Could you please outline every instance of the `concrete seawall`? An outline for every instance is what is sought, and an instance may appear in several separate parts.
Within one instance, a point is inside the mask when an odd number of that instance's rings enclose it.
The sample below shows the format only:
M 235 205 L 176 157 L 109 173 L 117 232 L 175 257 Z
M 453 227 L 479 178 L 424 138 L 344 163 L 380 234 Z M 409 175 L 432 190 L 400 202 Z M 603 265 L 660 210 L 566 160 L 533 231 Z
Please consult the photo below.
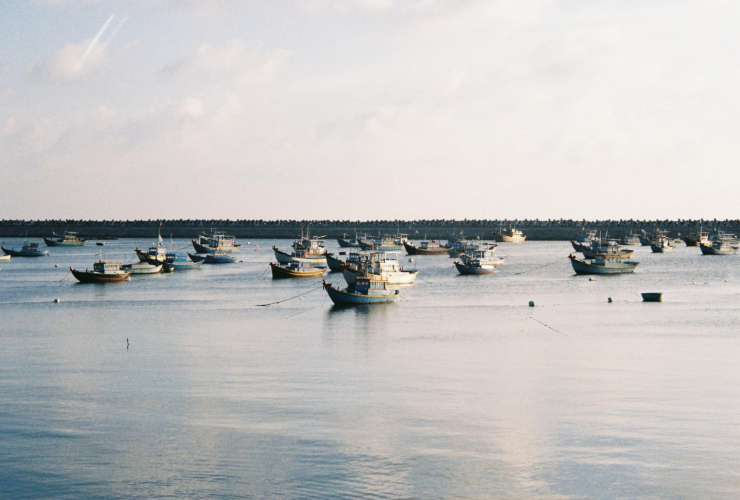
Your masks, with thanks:
M 373 235 L 401 232 L 416 240 L 425 238 L 446 239 L 453 235 L 463 235 L 469 238 L 491 239 L 494 231 L 513 224 L 527 235 L 528 240 L 569 240 L 577 233 L 587 229 L 592 229 L 614 235 L 637 233 L 643 230 L 651 233 L 656 228 L 667 230 L 671 236 L 683 236 L 702 227 L 706 230 L 717 228 L 734 233 L 740 233 L 740 220 L 702 220 L 650 221 L 623 220 L 593 221 L 551 220 L 462 220 L 378 221 L 300 221 L 230 220 L 164 220 L 161 227 L 162 237 L 193 238 L 212 229 L 242 238 L 294 238 L 300 235 L 302 226 L 311 230 L 311 234 L 333 238 L 346 234 Z M 54 232 L 61 235 L 65 230 L 79 233 L 81 237 L 93 238 L 132 237 L 139 238 L 156 237 L 160 221 L 116 221 L 46 220 L 42 221 L 2 220 L 0 224 L 0 237 L 38 237 L 49 236 Z

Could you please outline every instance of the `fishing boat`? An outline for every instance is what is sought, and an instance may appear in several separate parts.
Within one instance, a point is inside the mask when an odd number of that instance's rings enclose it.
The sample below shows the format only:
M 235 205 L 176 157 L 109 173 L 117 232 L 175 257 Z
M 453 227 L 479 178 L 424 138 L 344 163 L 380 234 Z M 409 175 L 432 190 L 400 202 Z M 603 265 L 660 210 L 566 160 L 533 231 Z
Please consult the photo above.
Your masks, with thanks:
M 707 255 L 733 255 L 737 253 L 740 247 L 733 245 L 727 240 L 718 240 L 708 243 L 701 243 L 700 247 L 702 254 Z
M 455 261 L 454 264 L 461 275 L 476 275 L 493 274 L 498 266 L 503 265 L 506 259 L 495 256 L 495 249 L 491 248 L 480 248 L 461 255 L 460 261 Z
M 318 268 L 296 261 L 285 264 L 270 263 L 273 279 L 294 278 L 306 278 L 319 277 L 323 276 L 327 269 L 325 268 Z
M 325 250 L 320 240 L 310 239 L 308 243 L 308 248 L 298 248 L 289 253 L 281 250 L 274 246 L 272 247 L 278 263 L 283 264 L 288 264 L 292 262 L 297 262 L 314 267 L 323 268 L 327 268 L 327 262 L 325 254 Z
M 325 252 L 325 256 L 328 267 L 332 272 L 336 272 L 341 271 L 345 263 L 345 262 L 338 258 L 334 256 L 334 254 L 330 252 Z
M 448 241 L 448 244 L 444 246 L 449 249 L 447 254 L 452 258 L 456 258 L 469 251 L 475 250 L 479 246 L 479 242 L 475 241 L 470 241 L 462 239 L 459 239 L 455 241 Z
M 236 262 L 237 256 L 219 251 L 213 253 L 204 255 L 192 254 L 188 253 L 188 255 L 192 261 L 197 262 L 202 262 L 206 264 L 217 264 L 232 263 Z
M 165 261 L 163 263 L 163 270 L 167 272 L 196 269 L 200 268 L 203 263 L 202 261 L 198 262 L 193 261 L 188 254 L 176 252 L 167 252 Z
M 222 232 L 217 232 L 211 231 L 211 235 L 203 234 L 199 235 L 197 240 L 191 240 L 191 241 L 196 252 L 200 254 L 207 253 L 222 252 L 231 253 L 238 252 L 241 246 L 242 245 L 236 243 L 236 237 L 226 235 Z
M 121 262 L 109 261 L 104 260 L 104 256 L 100 255 L 99 259 L 93 264 L 93 270 L 80 271 L 70 267 L 70 271 L 77 280 L 81 283 L 98 283 L 119 282 L 128 280 L 131 273 L 121 269 Z
M 394 235 L 385 235 L 376 239 L 370 239 L 364 238 L 358 240 L 360 248 L 367 251 L 391 251 L 402 250 L 404 245 L 408 242 L 408 234 L 396 234 Z
M 146 262 L 135 262 L 137 263 L 126 264 L 121 266 L 121 270 L 128 272 L 132 274 L 157 274 L 162 272 L 163 268 L 163 264 L 159 263 L 153 264 Z
M 591 244 L 590 242 L 597 239 L 597 230 L 589 230 L 584 233 L 576 233 L 573 240 L 579 243 Z
M 344 289 L 335 288 L 333 284 L 328 283 L 324 280 L 323 285 L 331 300 L 338 306 L 363 305 L 396 302 L 400 297 L 400 291 L 387 288 L 387 281 L 371 276 L 364 276 L 358 278 L 354 287 L 348 287 Z
M 53 233 L 52 237 L 44 237 L 43 240 L 47 246 L 83 246 L 86 240 L 78 237 L 77 233 L 64 231 L 66 232 L 60 236 Z
M 439 255 L 448 253 L 449 249 L 441 245 L 437 240 L 433 240 L 429 241 L 422 241 L 417 247 L 406 241 L 403 244 L 408 255 Z
M 146 252 L 136 247 L 134 251 L 141 262 L 147 262 L 154 265 L 164 263 L 167 257 L 167 251 L 161 235 L 161 224 L 160 222 L 156 244 L 152 244 Z
M 418 274 L 418 270 L 407 270 L 402 267 L 398 258 L 398 252 L 373 252 L 368 256 L 356 265 L 345 265 L 342 269 L 343 277 L 349 286 L 354 286 L 360 277 L 371 275 L 387 282 L 392 285 L 409 285 L 414 283 Z
M 4 247 L 0 247 L 5 254 L 10 256 L 19 257 L 38 257 L 45 256 L 49 255 L 49 251 L 45 249 L 40 248 L 38 242 L 31 242 L 25 241 L 21 249 L 17 250 L 11 248 L 7 249 Z
M 634 271 L 640 263 L 631 261 L 624 261 L 620 256 L 611 255 L 601 256 L 592 260 L 584 260 L 578 259 L 573 253 L 568 257 L 576 274 L 582 275 L 593 274 L 604 275 L 625 274 L 634 272 Z
M 494 232 L 495 241 L 504 242 L 516 243 L 525 242 L 526 238 L 522 231 L 515 229 L 512 225 L 507 229 L 503 229 L 497 232 Z
M 640 245 L 640 241 L 639 236 L 630 232 L 630 235 L 622 234 L 618 239 L 618 243 L 623 246 L 635 246 Z
M 350 239 L 347 238 L 346 232 L 341 238 L 337 236 L 336 240 L 340 247 L 347 248 L 360 247 L 360 243 L 359 243 L 357 235 Z
M 660 230 L 656 230 L 655 237 L 652 241 L 650 246 L 653 253 L 670 253 L 676 248 L 676 244 L 672 238 L 668 238 L 666 232 Z
M 579 243 L 573 240 L 571 241 L 573 248 L 577 251 L 583 253 L 585 259 L 594 259 L 606 255 L 616 256 L 626 260 L 631 257 L 633 253 L 633 250 L 627 249 L 621 249 L 616 241 L 612 240 L 602 241 L 604 240 L 594 239 L 588 244 Z

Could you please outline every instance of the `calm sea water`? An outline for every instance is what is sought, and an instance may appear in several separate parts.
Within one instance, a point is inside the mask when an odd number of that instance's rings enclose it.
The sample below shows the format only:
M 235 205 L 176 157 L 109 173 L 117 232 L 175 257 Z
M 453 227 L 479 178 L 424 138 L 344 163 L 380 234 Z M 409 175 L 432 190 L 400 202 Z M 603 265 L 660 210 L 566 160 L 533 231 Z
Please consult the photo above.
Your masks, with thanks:
M 287 248 L 289 240 L 246 243 L 241 262 L 105 285 L 79 285 L 68 273 L 68 267 L 91 267 L 97 247 L 51 248 L 51 257 L 0 262 L 0 498 L 25 498 L 740 498 L 740 257 L 703 257 L 697 248 L 680 247 L 672 254 L 658 255 L 637 247 L 634 259 L 642 263 L 635 275 L 598 278 L 575 277 L 566 256 L 572 251 L 568 242 L 501 244 L 498 253 L 510 257 L 499 275 L 478 277 L 459 277 L 448 256 L 418 257 L 418 284 L 403 289 L 401 303 L 358 309 L 334 309 L 318 280 L 271 280 L 272 244 Z M 108 258 L 134 262 L 133 247 L 150 241 L 119 240 L 104 246 Z M 664 291 L 665 303 L 642 303 L 638 293 Z M 298 298 L 265 308 L 257 306 L 303 294 Z M 329 274 L 329 281 L 344 283 L 338 274 Z M 21 241 L 6 239 L 5 246 L 20 246 Z

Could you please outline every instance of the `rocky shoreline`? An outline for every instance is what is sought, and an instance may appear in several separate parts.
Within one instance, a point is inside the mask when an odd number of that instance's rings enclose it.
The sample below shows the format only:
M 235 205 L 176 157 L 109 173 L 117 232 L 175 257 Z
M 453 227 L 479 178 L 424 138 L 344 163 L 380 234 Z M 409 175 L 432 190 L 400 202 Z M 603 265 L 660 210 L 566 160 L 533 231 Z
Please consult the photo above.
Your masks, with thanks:
M 454 235 L 463 235 L 470 238 L 492 239 L 494 231 L 513 225 L 524 232 L 529 240 L 569 240 L 577 233 L 591 229 L 615 235 L 653 231 L 657 228 L 668 231 L 670 236 L 681 237 L 701 228 L 708 229 L 718 228 L 729 232 L 740 233 L 740 220 L 607 220 L 603 221 L 545 220 L 418 220 L 412 221 L 390 220 L 369 221 L 297 220 L 136 220 L 130 221 L 117 220 L 1 220 L 0 225 L 0 237 L 41 237 L 66 231 L 77 232 L 82 237 L 92 239 L 130 238 L 155 237 L 161 221 L 162 237 L 193 238 L 212 229 L 242 238 L 294 238 L 300 235 L 302 228 L 310 228 L 311 234 L 333 238 L 346 235 L 374 235 L 401 232 L 416 240 L 425 238 L 446 239 Z

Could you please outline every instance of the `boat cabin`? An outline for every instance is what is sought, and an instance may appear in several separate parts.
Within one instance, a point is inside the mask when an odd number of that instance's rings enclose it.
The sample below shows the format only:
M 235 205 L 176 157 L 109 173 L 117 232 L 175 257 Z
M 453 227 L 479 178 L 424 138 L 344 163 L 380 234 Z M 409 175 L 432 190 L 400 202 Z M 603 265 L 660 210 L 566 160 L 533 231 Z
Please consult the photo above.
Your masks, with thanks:
M 114 274 L 121 273 L 121 262 L 100 260 L 95 262 L 93 268 L 93 272 L 101 273 L 106 274 Z

